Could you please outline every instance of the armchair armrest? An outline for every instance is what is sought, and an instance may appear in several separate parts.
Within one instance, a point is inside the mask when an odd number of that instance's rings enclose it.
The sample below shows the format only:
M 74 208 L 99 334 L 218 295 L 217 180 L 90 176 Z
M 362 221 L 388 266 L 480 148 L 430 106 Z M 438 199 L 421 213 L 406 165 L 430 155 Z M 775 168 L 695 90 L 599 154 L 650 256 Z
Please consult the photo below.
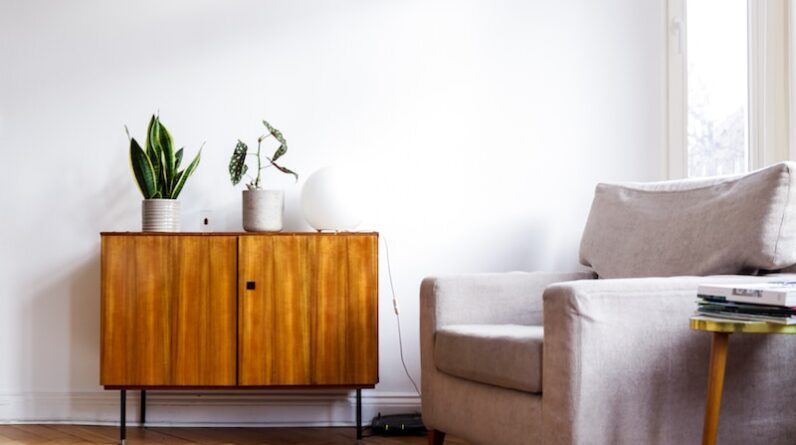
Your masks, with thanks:
M 420 291 L 421 305 L 421 319 L 429 319 L 433 330 L 441 326 L 452 324 L 485 324 L 498 323 L 531 324 L 542 325 L 542 294 L 545 287 L 552 283 L 558 282 L 594 278 L 592 273 L 511 272 L 509 273 L 477 274 L 441 277 L 430 277 L 423 280 Z
M 688 321 L 696 307 L 698 284 L 767 281 L 772 277 L 733 276 L 713 276 L 593 280 L 555 284 L 547 288 L 544 294 L 543 422 L 547 444 L 616 443 L 618 437 L 633 443 L 696 443 L 700 439 L 706 387 L 710 337 L 690 330 Z M 752 391 L 735 387 L 732 395 L 725 397 L 730 404 L 723 404 L 722 423 L 725 434 L 738 439 L 749 438 L 751 434 L 760 433 L 749 426 L 757 422 L 768 424 L 783 417 L 776 409 L 789 413 L 786 400 L 776 394 L 775 380 L 779 379 L 784 387 L 792 386 L 795 380 L 789 377 L 785 360 L 752 371 L 736 367 L 736 373 L 728 372 L 728 386 L 752 387 L 754 382 L 765 382 L 765 390 L 758 386 Z M 741 336 L 733 339 L 728 369 L 732 370 L 733 360 L 743 364 L 762 349 L 754 346 L 766 341 L 766 353 L 781 356 L 794 348 L 777 336 Z M 749 407 L 752 400 L 765 398 L 766 407 L 759 410 Z M 767 438 L 771 433 L 762 432 Z

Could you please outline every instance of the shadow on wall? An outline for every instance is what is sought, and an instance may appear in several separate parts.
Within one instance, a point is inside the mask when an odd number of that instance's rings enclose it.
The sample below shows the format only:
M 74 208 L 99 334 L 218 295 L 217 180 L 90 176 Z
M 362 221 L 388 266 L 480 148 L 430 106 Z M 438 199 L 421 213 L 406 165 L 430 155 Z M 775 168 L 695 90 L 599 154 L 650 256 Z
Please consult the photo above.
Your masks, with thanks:
M 95 388 L 99 384 L 100 324 L 100 280 L 101 270 L 99 245 L 95 253 L 73 271 L 69 276 L 70 327 L 69 386 L 74 389 L 88 389 Z
M 52 250 L 41 254 L 41 266 L 38 274 L 25 278 L 31 282 L 29 297 L 24 312 L 29 334 L 28 349 L 21 354 L 21 364 L 27 365 L 20 377 L 24 388 L 37 392 L 91 392 L 99 389 L 100 284 L 100 232 L 127 225 L 140 210 L 139 203 L 117 198 L 129 190 L 129 179 L 111 177 L 98 194 L 73 194 L 74 200 L 65 204 L 80 211 L 64 216 L 61 226 L 71 231 L 70 242 L 59 247 L 53 244 Z M 69 252 L 57 251 L 58 247 Z
M 99 299 L 100 263 L 98 247 L 96 252 L 63 266 L 53 273 L 40 277 L 26 312 L 30 331 L 29 349 L 23 353 L 29 357 L 28 366 L 22 376 L 26 383 L 25 387 L 37 392 L 90 391 L 98 389 L 99 363 Z

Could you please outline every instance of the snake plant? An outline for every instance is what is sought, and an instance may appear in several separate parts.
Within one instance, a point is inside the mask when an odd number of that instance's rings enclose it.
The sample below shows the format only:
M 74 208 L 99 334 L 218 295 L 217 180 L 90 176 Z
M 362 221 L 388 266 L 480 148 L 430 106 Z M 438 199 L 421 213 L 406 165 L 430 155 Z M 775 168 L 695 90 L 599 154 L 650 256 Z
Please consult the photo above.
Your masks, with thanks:
M 257 176 L 249 181 L 246 185 L 249 190 L 257 189 L 261 189 L 261 171 L 268 167 L 272 166 L 284 173 L 293 175 L 298 182 L 298 175 L 294 172 L 274 162 L 287 152 L 287 143 L 281 132 L 269 124 L 266 120 L 261 121 L 267 129 L 268 133 L 257 138 L 257 150 L 256 154 L 257 162 Z M 248 146 L 239 139 L 229 162 L 229 172 L 231 181 L 233 185 L 237 185 L 248 170 L 246 163 L 246 157 L 252 155 L 248 153 Z M 261 155 L 261 146 L 263 141 L 267 138 L 273 136 L 280 145 L 271 157 L 262 155 L 269 163 L 269 165 L 262 166 Z
M 157 115 L 153 115 L 148 125 L 147 136 L 144 150 L 134 138 L 130 137 L 129 131 L 125 125 L 130 144 L 130 157 L 133 173 L 139 187 L 145 199 L 176 199 L 180 193 L 188 178 L 195 170 L 199 163 L 202 149 L 188 166 L 181 171 L 180 167 L 183 157 L 184 148 L 181 148 L 175 152 L 172 137 Z

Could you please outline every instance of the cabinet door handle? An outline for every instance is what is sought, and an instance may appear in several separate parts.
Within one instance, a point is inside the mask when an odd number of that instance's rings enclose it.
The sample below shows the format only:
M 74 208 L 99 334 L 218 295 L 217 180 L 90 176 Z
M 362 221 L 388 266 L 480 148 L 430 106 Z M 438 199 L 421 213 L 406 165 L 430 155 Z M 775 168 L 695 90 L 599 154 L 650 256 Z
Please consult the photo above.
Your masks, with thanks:
M 246 289 L 249 290 L 254 290 L 256 287 L 255 281 L 247 281 L 246 284 Z

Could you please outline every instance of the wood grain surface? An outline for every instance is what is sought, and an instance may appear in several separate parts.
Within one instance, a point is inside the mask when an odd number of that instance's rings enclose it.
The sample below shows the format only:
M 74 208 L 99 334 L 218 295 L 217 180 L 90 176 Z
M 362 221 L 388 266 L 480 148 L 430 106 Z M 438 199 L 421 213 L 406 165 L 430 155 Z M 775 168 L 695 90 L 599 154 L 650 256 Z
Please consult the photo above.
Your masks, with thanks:
M 278 386 L 282 387 L 325 386 L 373 387 L 378 381 L 378 235 L 374 233 L 339 234 L 293 233 L 246 235 L 169 234 L 107 233 L 102 235 L 101 384 L 107 387 L 151 387 Z
M 237 238 L 233 236 L 221 237 L 172 236 L 106 236 L 102 238 L 101 385 L 199 386 L 236 384 L 236 328 Z
M 310 324 L 311 320 L 310 299 L 310 259 L 306 248 L 307 238 L 303 237 L 246 237 L 240 239 L 239 328 L 239 384 L 244 385 L 301 385 L 310 383 Z M 255 289 L 247 289 L 247 283 L 254 283 Z
M 378 380 L 378 329 L 377 325 L 378 267 L 377 236 L 373 234 L 335 234 L 306 236 L 297 234 L 283 237 L 240 237 L 239 244 L 240 281 L 239 286 L 239 385 L 331 385 L 374 386 Z M 254 282 L 255 289 L 246 288 L 249 282 Z

